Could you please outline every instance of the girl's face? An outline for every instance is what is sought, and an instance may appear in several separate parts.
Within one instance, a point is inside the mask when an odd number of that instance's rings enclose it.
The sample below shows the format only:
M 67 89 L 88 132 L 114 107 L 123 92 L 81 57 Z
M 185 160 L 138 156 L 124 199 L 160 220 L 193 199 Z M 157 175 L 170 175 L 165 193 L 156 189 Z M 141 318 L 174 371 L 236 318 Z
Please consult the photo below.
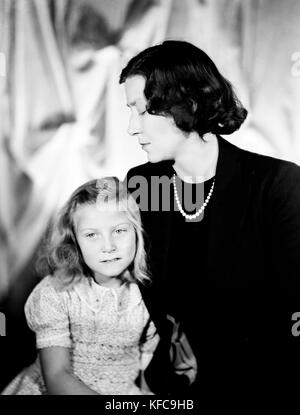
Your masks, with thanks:
M 134 259 L 136 248 L 136 237 L 134 228 L 127 216 L 126 212 L 120 210 L 112 203 L 108 202 L 107 204 L 99 203 L 90 205 L 86 204 L 79 207 L 74 214 L 74 221 L 76 236 L 85 262 L 94 273 L 95 281 L 102 285 L 110 287 L 118 286 L 120 283 L 118 276 L 124 272 Z
M 180 152 L 184 143 L 186 142 L 186 138 L 184 134 L 176 125 L 172 117 L 157 115 L 151 115 L 146 110 L 147 101 L 144 94 L 145 80 L 143 76 L 137 75 L 128 78 L 125 82 L 125 88 L 127 104 L 131 111 L 128 132 L 129 134 L 138 138 L 139 143 L 147 154 L 149 161 L 154 163 L 165 160 L 175 159 Z

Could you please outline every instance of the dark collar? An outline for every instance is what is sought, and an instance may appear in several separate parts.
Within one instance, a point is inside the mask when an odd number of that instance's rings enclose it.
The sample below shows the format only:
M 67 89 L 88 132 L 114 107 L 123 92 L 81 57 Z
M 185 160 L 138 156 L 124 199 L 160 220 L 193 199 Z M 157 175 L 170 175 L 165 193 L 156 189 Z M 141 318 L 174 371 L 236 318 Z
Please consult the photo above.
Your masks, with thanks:
M 243 221 L 245 221 L 247 209 L 250 199 L 252 184 L 250 170 L 245 170 L 245 165 L 247 158 L 242 156 L 245 152 L 222 138 L 218 136 L 219 148 L 219 154 L 216 171 L 215 186 L 214 192 L 211 200 L 212 204 L 211 224 L 209 234 L 209 245 L 207 263 L 208 272 L 222 272 L 222 267 L 230 275 L 234 263 L 235 253 L 239 248 Z
M 241 150 L 237 147 L 233 145 L 220 136 L 217 136 L 219 147 L 219 152 L 216 170 L 216 181 L 215 188 L 218 190 L 224 191 L 231 182 L 236 173 L 237 168 L 240 160 L 240 156 Z

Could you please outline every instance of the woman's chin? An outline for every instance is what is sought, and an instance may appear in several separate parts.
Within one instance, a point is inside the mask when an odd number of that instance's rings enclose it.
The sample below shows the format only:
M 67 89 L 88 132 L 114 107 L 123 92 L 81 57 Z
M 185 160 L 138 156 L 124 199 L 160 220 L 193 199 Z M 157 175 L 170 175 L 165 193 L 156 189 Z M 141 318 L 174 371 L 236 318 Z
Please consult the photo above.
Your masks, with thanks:
M 163 160 L 162 158 L 148 153 L 147 156 L 149 162 L 152 163 L 157 163 Z

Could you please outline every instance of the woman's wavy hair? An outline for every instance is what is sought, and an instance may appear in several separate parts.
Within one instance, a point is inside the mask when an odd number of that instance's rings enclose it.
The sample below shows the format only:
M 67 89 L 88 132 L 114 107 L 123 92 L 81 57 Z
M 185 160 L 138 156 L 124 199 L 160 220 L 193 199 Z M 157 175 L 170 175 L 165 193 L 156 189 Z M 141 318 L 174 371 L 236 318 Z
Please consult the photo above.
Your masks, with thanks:
M 76 237 L 74 225 L 74 214 L 80 206 L 96 204 L 100 209 L 104 207 L 103 205 L 112 202 L 114 203 L 113 207 L 125 212 L 134 228 L 136 236 L 136 250 L 133 262 L 120 278 L 124 281 L 137 281 L 144 283 L 150 280 L 146 259 L 144 244 L 143 231 L 139 209 L 134 199 L 127 190 L 126 186 L 115 177 L 105 177 L 100 179 L 87 182 L 75 190 L 67 202 L 60 211 L 49 229 L 46 236 L 37 261 L 37 270 L 42 275 L 50 274 L 56 277 L 56 281 L 61 289 L 69 288 L 84 277 L 93 277 L 93 272 L 85 263 L 79 246 Z
M 172 116 L 178 128 L 185 132 L 196 131 L 202 139 L 206 133 L 221 134 L 231 134 L 239 128 L 247 116 L 247 112 L 238 99 L 230 82 L 221 75 L 214 63 L 204 51 L 185 41 L 169 40 L 159 45 L 149 47 L 131 59 L 121 73 L 120 78 L 120 83 L 125 82 L 127 78 L 136 75 L 142 75 L 146 80 L 144 92 L 147 102 L 147 111 L 152 114 Z

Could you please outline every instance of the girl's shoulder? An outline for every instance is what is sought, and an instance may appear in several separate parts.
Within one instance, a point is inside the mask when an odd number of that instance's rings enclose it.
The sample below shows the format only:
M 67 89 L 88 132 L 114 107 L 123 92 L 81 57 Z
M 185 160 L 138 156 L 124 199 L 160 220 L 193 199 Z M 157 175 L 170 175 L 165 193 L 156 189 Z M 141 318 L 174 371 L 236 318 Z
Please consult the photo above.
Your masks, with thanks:
M 57 295 L 59 296 L 63 291 L 58 288 L 58 283 L 57 285 L 56 278 L 52 275 L 48 275 L 44 277 L 43 277 L 40 282 L 37 283 L 37 284 L 32 291 L 29 297 L 29 298 L 33 296 L 48 295 Z
M 125 306 L 124 308 L 132 309 L 136 307 L 140 307 L 141 306 L 145 308 L 143 297 L 138 284 L 134 282 L 124 283 L 124 288 L 125 294 L 123 294 L 125 301 L 123 301 Z M 126 293 L 126 289 L 127 291 L 127 296 Z M 122 293 L 121 291 L 121 295 L 122 297 Z
M 26 301 L 24 309 L 27 322 L 29 326 L 33 331 L 38 332 L 44 331 L 48 327 L 55 327 L 60 324 L 65 325 L 68 320 L 69 308 L 64 292 L 60 292 L 55 288 L 54 277 L 50 275 L 51 276 L 44 277 L 35 287 Z
M 52 307 L 63 306 L 65 302 L 65 295 L 63 291 L 57 288 L 54 276 L 48 275 L 41 280 L 34 288 L 28 298 L 25 304 L 25 314 L 33 310 L 42 309 L 46 309 L 50 304 Z

